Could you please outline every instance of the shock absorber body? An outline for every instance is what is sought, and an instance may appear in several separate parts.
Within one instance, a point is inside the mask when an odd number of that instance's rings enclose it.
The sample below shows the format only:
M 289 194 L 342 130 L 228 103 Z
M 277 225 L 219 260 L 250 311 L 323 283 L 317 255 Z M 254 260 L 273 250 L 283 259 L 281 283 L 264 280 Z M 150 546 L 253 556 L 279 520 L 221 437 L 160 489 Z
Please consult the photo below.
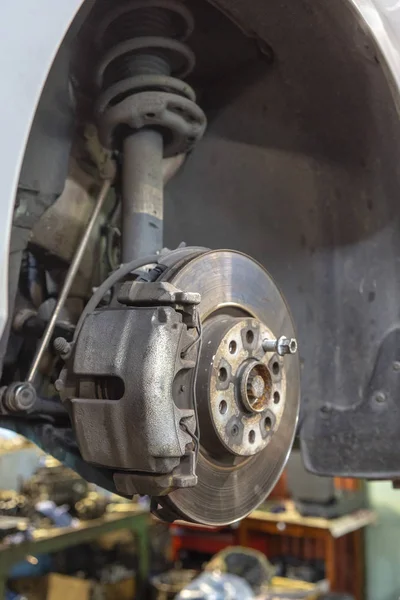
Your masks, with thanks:
M 100 140 L 106 148 L 120 151 L 122 155 L 122 232 L 123 236 L 122 261 L 126 262 L 161 249 L 163 242 L 163 159 L 189 152 L 205 132 L 206 117 L 196 102 L 195 92 L 182 79 L 192 71 L 196 59 L 185 42 L 193 30 L 193 19 L 189 10 L 178 0 L 129 0 L 113 6 L 100 24 L 96 42 L 103 55 L 98 68 L 97 83 L 100 93 L 96 108 Z

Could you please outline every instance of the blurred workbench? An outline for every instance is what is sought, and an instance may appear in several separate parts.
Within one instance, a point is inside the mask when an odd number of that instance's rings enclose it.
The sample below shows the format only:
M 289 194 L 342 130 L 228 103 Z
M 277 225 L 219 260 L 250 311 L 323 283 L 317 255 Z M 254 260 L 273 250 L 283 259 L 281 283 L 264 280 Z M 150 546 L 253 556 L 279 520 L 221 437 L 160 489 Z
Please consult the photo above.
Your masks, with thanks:
M 77 545 L 94 541 L 105 534 L 119 530 L 127 530 L 135 536 L 138 562 L 138 579 L 139 589 L 147 581 L 149 570 L 149 540 L 148 535 L 149 517 L 148 512 L 139 507 L 131 505 L 129 512 L 111 513 L 91 521 L 82 523 L 77 527 L 45 529 L 33 531 L 33 539 L 13 545 L 0 544 L 0 600 L 4 599 L 7 579 L 12 566 L 28 557 L 43 554 L 50 554 Z
M 364 528 L 376 522 L 376 514 L 370 510 L 363 510 L 334 519 L 328 519 L 313 517 L 304 517 L 299 514 L 292 501 L 286 501 L 281 504 L 283 511 L 269 510 L 258 510 L 254 512 L 240 523 L 238 539 L 240 545 L 250 547 L 258 546 L 256 539 L 267 535 L 268 556 L 291 555 L 301 559 L 311 560 L 316 559 L 324 560 L 325 564 L 326 578 L 329 580 L 331 591 L 352 593 L 357 600 L 364 600 Z

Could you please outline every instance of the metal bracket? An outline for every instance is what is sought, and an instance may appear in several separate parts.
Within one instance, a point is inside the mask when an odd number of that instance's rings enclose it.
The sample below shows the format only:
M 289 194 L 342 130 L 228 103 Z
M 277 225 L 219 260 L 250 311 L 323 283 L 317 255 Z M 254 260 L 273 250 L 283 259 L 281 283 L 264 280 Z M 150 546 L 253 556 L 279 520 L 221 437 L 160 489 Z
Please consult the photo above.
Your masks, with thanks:
M 118 302 L 127 306 L 140 306 L 144 307 L 153 306 L 171 306 L 178 312 L 182 314 L 184 323 L 190 328 L 196 327 L 197 323 L 197 315 L 196 306 L 200 304 L 202 296 L 198 293 L 182 291 L 177 288 L 173 285 L 167 282 L 126 282 L 122 286 L 118 295 Z
M 197 293 L 181 291 L 173 285 L 167 282 L 125 282 L 122 286 L 118 295 L 119 302 L 128 306 L 147 306 L 170 305 L 198 305 L 201 300 L 201 295 Z

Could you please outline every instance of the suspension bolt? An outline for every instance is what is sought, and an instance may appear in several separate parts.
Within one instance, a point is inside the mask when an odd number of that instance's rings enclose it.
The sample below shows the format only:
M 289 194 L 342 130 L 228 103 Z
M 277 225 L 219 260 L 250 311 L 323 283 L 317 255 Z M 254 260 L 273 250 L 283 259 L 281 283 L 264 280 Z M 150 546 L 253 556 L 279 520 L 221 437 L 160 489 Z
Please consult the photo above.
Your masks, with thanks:
M 64 360 L 68 359 L 71 353 L 71 346 L 69 342 L 64 338 L 62 337 L 57 337 L 53 343 L 53 347 L 56 353 Z
M 2 397 L 3 404 L 6 410 L 12 412 L 26 412 L 33 408 L 37 398 L 35 388 L 29 383 L 17 383 L 8 387 Z
M 265 339 L 262 345 L 264 352 L 277 352 L 281 356 L 292 354 L 296 354 L 298 347 L 296 338 L 289 338 L 282 336 L 278 339 L 273 340 L 269 339 Z

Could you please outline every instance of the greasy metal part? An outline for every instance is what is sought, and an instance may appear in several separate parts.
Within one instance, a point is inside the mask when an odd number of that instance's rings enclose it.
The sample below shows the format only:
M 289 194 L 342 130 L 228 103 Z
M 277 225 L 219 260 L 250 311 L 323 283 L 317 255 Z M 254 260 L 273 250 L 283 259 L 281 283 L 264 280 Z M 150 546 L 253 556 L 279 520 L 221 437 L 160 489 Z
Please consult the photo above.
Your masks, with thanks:
M 299 404 L 299 391 L 300 375 L 298 354 L 281 358 L 276 354 L 268 356 L 266 366 L 271 374 L 273 385 L 278 385 L 278 377 L 286 378 L 286 390 L 282 397 L 283 405 L 279 424 L 273 432 L 266 446 L 254 456 L 240 456 L 225 448 L 214 429 L 214 441 L 206 435 L 212 429 L 212 410 L 206 414 L 205 408 L 212 404 L 216 406 L 215 417 L 224 416 L 224 411 L 220 414 L 217 399 L 221 402 L 223 392 L 227 393 L 233 386 L 229 381 L 229 388 L 224 390 L 224 381 L 215 382 L 215 395 L 209 395 L 207 365 L 216 364 L 211 371 L 218 377 L 219 368 L 225 368 L 220 361 L 224 358 L 220 348 L 221 355 L 213 359 L 214 349 L 210 334 L 213 324 L 226 320 L 236 319 L 247 324 L 244 333 L 250 330 L 254 332 L 254 342 L 244 336 L 240 324 L 233 341 L 247 349 L 244 358 L 255 352 L 257 362 L 265 360 L 265 354 L 261 347 L 262 340 L 268 337 L 276 337 L 275 327 L 294 338 L 294 327 L 284 300 L 271 278 L 260 265 L 248 257 L 239 253 L 226 251 L 214 251 L 186 257 L 185 261 L 164 272 L 162 278 L 180 289 L 192 289 L 200 293 L 202 298 L 199 311 L 203 324 L 203 347 L 200 361 L 197 387 L 200 427 L 200 449 L 196 471 L 198 483 L 194 488 L 178 490 L 159 500 L 159 505 L 177 518 L 213 525 L 220 525 L 233 522 L 245 516 L 262 501 L 273 487 L 285 464 L 290 450 L 296 427 Z M 229 344 L 233 339 L 219 332 L 219 340 L 224 339 L 224 352 L 229 353 Z M 259 414 L 246 412 L 243 407 L 239 423 L 244 419 L 260 418 Z M 264 333 L 257 338 L 257 326 Z M 279 409 L 280 400 L 271 410 Z M 232 408 L 237 401 L 236 395 L 232 402 Z M 233 330 L 230 321 L 227 328 Z M 201 425 L 208 422 L 211 427 Z M 259 355 L 255 348 L 258 343 Z M 249 349 L 254 343 L 254 350 Z
M 44 334 L 39 344 L 27 378 L 28 382 L 34 384 L 37 372 L 42 359 L 53 334 L 59 315 L 68 296 L 72 285 L 79 268 L 80 263 L 91 235 L 92 231 L 102 209 L 113 179 L 111 172 L 109 177 L 105 179 L 100 190 L 95 207 L 84 234 L 77 249 L 68 271 L 54 311 L 49 321 Z
M 281 356 L 289 354 L 295 354 L 297 351 L 297 341 L 294 337 L 290 339 L 282 336 L 278 339 L 264 339 L 262 347 L 265 352 L 277 352 Z
M 22 382 L 13 384 L 3 390 L 2 397 L 2 403 L 7 412 L 26 412 L 33 408 L 36 401 L 36 392 L 33 386 L 30 383 Z
M 162 135 L 159 131 L 148 129 L 137 132 L 127 137 L 124 142 L 124 160 L 126 166 L 123 170 L 122 233 L 122 261 L 127 262 L 158 251 L 163 247 L 163 169 L 162 165 L 163 157 L 163 140 Z

